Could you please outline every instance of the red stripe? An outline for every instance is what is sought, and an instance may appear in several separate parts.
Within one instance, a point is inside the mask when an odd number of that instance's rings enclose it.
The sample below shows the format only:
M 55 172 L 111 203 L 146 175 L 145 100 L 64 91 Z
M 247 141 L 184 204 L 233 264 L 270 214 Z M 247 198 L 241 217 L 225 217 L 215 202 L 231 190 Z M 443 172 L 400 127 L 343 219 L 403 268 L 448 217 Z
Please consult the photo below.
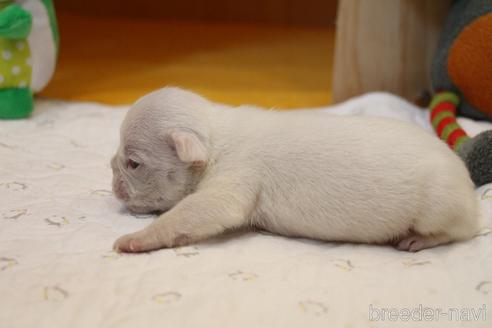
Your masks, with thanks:
M 466 135 L 465 131 L 464 130 L 460 128 L 453 131 L 449 136 L 447 142 L 450 146 L 451 147 L 453 148 L 458 138 Z
M 433 110 L 431 112 L 431 121 L 440 113 L 446 111 L 450 111 L 454 114 L 456 113 L 456 109 L 455 105 L 450 102 L 444 102 L 435 106 Z
M 455 117 L 446 117 L 440 121 L 436 129 L 437 134 L 440 138 L 442 134 L 442 133 L 444 129 L 448 124 L 455 123 L 456 121 Z

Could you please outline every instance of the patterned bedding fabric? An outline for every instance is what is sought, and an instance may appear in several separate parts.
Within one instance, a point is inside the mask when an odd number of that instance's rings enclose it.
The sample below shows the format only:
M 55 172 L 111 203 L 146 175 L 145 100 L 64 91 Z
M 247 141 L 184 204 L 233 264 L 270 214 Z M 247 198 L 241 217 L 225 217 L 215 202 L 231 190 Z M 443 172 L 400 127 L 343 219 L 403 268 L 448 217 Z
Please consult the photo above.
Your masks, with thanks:
M 453 327 L 472 322 L 472 327 L 491 327 L 492 305 L 492 184 L 477 189 L 486 222 L 483 230 L 471 241 L 425 250 L 414 254 L 397 251 L 390 247 L 321 242 L 301 239 L 291 239 L 263 233 L 238 233 L 192 246 L 137 255 L 119 255 L 110 249 L 117 237 L 144 227 L 151 221 L 151 216 L 134 216 L 127 212 L 112 194 L 109 161 L 118 144 L 118 129 L 128 107 L 117 108 L 87 103 L 71 103 L 43 100 L 38 102 L 31 120 L 0 122 L 0 327 L 191 327 L 196 326 L 229 327 L 362 327 L 397 326 Z M 343 114 L 388 116 L 418 124 L 432 133 L 425 112 L 393 96 L 382 94 L 369 94 L 337 106 L 320 110 Z M 492 129 L 492 125 L 463 119 L 461 123 L 472 136 L 483 129 Z

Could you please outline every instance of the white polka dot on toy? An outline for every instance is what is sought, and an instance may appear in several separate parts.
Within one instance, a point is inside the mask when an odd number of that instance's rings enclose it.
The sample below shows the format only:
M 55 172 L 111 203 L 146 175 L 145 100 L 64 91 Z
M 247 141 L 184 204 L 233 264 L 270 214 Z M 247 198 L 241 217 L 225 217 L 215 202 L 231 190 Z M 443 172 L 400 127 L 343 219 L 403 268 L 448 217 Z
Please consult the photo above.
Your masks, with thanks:
M 17 42 L 16 44 L 16 48 L 19 50 L 23 50 L 25 46 L 25 43 L 23 42 Z
M 4 60 L 10 60 L 12 57 L 12 53 L 8 50 L 3 50 L 2 52 L 2 56 Z
M 20 73 L 21 69 L 18 65 L 14 65 L 16 66 L 13 66 L 11 70 L 12 74 L 17 75 Z
M 27 82 L 25 80 L 21 80 L 18 85 L 19 87 L 23 88 L 27 86 Z
M 0 74 L 0 83 L 1 85 L 4 81 L 4 76 Z

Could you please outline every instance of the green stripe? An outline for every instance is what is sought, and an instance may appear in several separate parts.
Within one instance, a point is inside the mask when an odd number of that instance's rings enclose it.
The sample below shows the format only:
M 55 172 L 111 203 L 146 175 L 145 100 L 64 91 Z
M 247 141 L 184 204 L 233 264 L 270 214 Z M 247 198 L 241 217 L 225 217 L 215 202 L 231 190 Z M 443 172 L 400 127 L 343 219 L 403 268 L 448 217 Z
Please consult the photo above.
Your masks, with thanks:
M 454 131 L 461 128 L 460 127 L 456 122 L 448 124 L 443 130 L 442 133 L 442 139 L 447 141 L 450 134 Z
M 454 146 L 454 150 L 457 151 L 458 151 L 459 148 L 462 144 L 470 139 L 470 137 L 469 137 L 465 135 L 466 136 L 462 136 L 457 139 L 455 144 Z
M 454 104 L 456 107 L 459 103 L 459 97 L 455 94 L 451 92 L 447 91 L 446 92 L 442 92 L 435 95 L 431 102 L 430 107 L 432 109 L 439 104 L 445 102 L 450 102 Z
M 432 120 L 432 124 L 434 129 L 438 129 L 437 128 L 441 120 L 448 117 L 453 117 L 455 116 L 452 112 L 448 111 L 444 111 L 440 113 Z

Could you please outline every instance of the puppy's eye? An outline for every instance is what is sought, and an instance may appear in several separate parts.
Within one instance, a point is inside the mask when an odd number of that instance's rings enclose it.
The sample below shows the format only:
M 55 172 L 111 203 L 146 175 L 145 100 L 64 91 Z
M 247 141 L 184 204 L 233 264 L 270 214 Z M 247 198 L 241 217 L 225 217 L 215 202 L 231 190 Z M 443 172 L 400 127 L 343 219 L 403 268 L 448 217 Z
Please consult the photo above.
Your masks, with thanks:
M 135 169 L 139 167 L 140 165 L 141 164 L 131 159 L 128 159 L 127 166 L 128 167 L 132 169 Z

